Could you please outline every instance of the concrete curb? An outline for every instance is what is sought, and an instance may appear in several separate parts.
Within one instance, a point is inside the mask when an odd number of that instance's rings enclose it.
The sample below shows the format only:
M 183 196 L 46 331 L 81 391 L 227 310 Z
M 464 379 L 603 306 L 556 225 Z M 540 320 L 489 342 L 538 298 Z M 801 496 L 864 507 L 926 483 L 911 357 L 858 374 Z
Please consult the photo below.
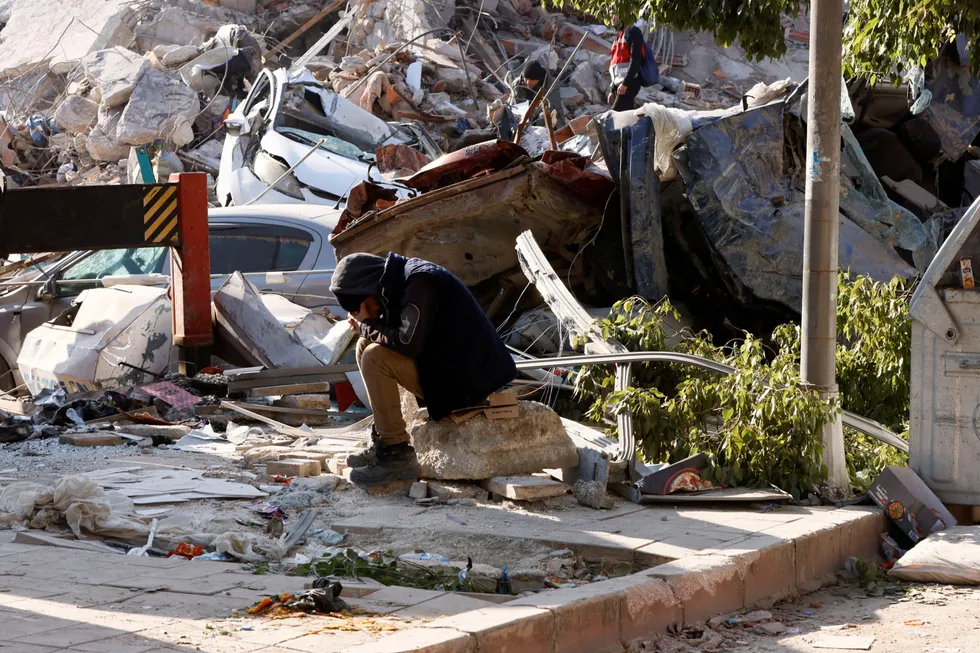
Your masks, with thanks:
M 422 627 L 405 630 L 376 642 L 349 649 L 349 653 L 513 653 L 531 651 L 538 653 L 620 653 L 632 642 L 666 632 L 671 625 L 705 620 L 714 616 L 816 589 L 852 556 L 873 560 L 877 552 L 879 535 L 885 528 L 884 515 L 877 509 L 851 508 L 824 513 L 764 530 L 719 549 L 707 550 L 627 576 L 571 589 L 550 591 L 496 606 L 437 619 Z

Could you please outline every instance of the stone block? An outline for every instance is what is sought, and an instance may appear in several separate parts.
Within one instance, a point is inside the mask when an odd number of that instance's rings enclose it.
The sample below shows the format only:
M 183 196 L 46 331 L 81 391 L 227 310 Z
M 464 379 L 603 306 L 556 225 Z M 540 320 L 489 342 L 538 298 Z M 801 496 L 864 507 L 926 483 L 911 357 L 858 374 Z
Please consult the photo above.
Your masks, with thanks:
M 173 79 L 149 66 L 141 76 L 123 112 L 116 130 L 116 137 L 120 142 L 132 145 L 141 145 L 161 139 L 179 146 L 187 145 L 194 137 L 190 126 L 200 109 L 200 102 L 196 93 L 177 79 Z
M 724 556 L 691 556 L 646 570 L 642 574 L 662 580 L 669 586 L 677 600 L 682 604 L 685 624 L 706 620 L 717 615 L 731 612 L 741 609 L 744 605 L 744 580 L 741 571 L 733 560 Z
M 101 103 L 104 107 L 115 107 L 123 105 L 130 99 L 141 77 L 150 66 L 150 62 L 142 56 L 123 47 L 117 47 L 94 52 L 81 59 L 81 68 L 83 76 L 100 89 Z
M 91 157 L 97 161 L 117 162 L 121 159 L 128 157 L 131 149 L 129 145 L 122 143 L 114 136 L 122 113 L 119 108 L 112 108 L 107 111 L 100 107 L 99 120 L 86 139 L 86 147 Z
M 409 491 L 414 483 L 412 480 L 400 480 L 364 488 L 367 493 L 373 496 L 389 496 L 398 495 L 405 496 Z M 350 469 L 345 470 L 344 476 L 349 482 Z
M 357 646 L 347 649 L 347 653 L 476 653 L 476 640 L 472 635 L 449 628 L 415 628 L 400 631 L 374 642 Z
M 555 653 L 620 653 L 623 649 L 621 634 L 622 607 L 626 592 L 610 580 L 571 589 L 562 589 L 512 601 L 508 605 L 515 606 L 524 605 L 547 609 L 555 615 Z
M 554 644 L 556 632 L 554 616 L 550 610 L 529 606 L 516 606 L 511 603 L 500 605 L 435 620 L 427 624 L 426 628 L 447 628 L 470 634 L 475 638 L 477 650 L 498 653 L 524 653 L 532 651 L 536 653 L 556 653 Z
M 412 484 L 409 490 L 409 497 L 413 499 L 423 499 L 428 497 L 428 485 L 423 480 Z
M 281 459 L 306 460 L 310 460 L 318 462 L 321 467 L 321 471 L 327 470 L 327 463 L 329 459 L 331 459 L 333 454 L 322 452 L 293 451 L 286 454 L 285 453 Z
M 96 2 L 85 0 L 54 0 L 39 2 L 19 0 L 11 5 L 10 17 L 0 34 L 0 67 L 3 77 L 24 74 L 30 69 L 41 68 L 47 63 L 55 74 L 66 74 L 79 59 L 92 52 L 131 42 L 138 17 L 131 0 L 107 0 Z
M 303 477 L 314 476 L 320 474 L 322 469 L 321 463 L 316 460 L 307 460 L 292 458 L 282 460 L 266 462 L 266 474 L 269 479 L 277 475 L 283 475 L 291 477 Z
M 349 468 L 346 463 L 347 455 L 345 452 L 340 454 L 336 454 L 331 458 L 329 458 L 326 462 L 327 469 L 333 474 L 339 476 L 343 476 L 345 470 Z
M 427 413 L 420 411 L 413 424 L 411 436 L 425 478 L 453 480 L 480 480 L 498 476 L 506 476 L 536 472 L 548 468 L 574 467 L 579 463 L 576 446 L 566 433 L 558 414 L 540 403 L 523 401 L 519 403 L 520 417 L 513 419 L 489 420 L 482 413 L 461 424 L 455 424 L 450 417 L 439 422 L 420 421 Z
M 54 116 L 55 123 L 62 129 L 74 132 L 86 132 L 97 123 L 99 104 L 79 96 L 68 96 L 58 107 Z
M 59 443 L 83 447 L 104 446 L 117 446 L 122 444 L 122 438 L 118 435 L 114 433 L 67 433 L 60 436 Z

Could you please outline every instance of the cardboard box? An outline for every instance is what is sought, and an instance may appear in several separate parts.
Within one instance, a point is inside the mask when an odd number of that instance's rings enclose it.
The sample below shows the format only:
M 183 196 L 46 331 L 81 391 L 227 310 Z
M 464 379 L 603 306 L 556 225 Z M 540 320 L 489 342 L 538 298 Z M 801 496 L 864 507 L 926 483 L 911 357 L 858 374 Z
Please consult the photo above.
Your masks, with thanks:
M 869 495 L 884 511 L 889 518 L 913 543 L 917 543 L 932 533 L 957 525 L 956 520 L 939 499 L 912 470 L 906 467 L 893 466 L 885 469 L 869 489 Z

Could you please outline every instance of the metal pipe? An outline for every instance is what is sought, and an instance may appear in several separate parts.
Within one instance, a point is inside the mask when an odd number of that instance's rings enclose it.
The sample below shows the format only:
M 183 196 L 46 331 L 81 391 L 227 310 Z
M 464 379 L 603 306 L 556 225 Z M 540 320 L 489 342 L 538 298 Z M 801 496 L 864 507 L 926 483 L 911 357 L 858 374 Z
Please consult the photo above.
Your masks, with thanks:
M 807 99 L 807 139 L 803 273 L 801 379 L 818 391 L 823 399 L 834 400 L 840 395 L 835 376 L 839 206 L 841 57 L 842 45 L 842 0 L 815 0 L 812 4 Z M 824 464 L 828 471 L 828 483 L 841 488 L 849 487 L 841 422 L 836 418 L 821 429 Z
M 621 353 L 570 356 L 550 358 L 530 358 L 514 361 L 518 370 L 541 369 L 587 365 L 654 362 L 680 363 L 723 374 L 732 374 L 736 369 L 723 363 L 693 355 L 671 352 L 631 352 Z M 881 424 L 867 418 L 842 410 L 842 422 L 848 426 L 908 454 L 909 444 Z

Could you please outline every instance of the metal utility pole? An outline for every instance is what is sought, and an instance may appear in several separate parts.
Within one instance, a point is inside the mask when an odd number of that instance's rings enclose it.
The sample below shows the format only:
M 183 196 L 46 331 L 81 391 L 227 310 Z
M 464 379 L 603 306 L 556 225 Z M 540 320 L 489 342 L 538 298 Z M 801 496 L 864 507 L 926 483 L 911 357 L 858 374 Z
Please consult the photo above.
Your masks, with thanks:
M 803 292 L 801 372 L 803 381 L 813 386 L 823 398 L 836 399 L 839 395 L 835 372 L 839 210 L 841 57 L 842 49 L 842 0 L 814 0 L 811 4 L 811 23 L 809 61 L 809 86 L 807 94 L 807 149 Z M 848 486 L 841 419 L 839 415 L 822 430 L 823 460 L 828 470 L 828 482 L 845 490 Z

